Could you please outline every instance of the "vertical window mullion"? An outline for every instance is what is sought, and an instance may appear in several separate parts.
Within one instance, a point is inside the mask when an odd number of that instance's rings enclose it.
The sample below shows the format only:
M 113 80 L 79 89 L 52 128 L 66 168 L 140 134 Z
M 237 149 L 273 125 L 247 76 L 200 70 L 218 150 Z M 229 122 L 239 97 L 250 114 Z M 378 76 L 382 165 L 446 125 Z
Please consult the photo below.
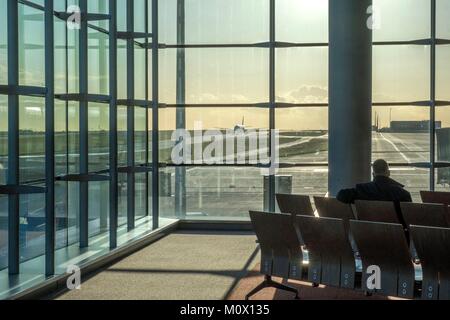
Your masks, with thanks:
M 430 190 L 435 190 L 435 163 L 436 159 L 435 155 L 436 129 L 436 87 L 436 0 L 431 0 L 431 40 L 430 79 Z
M 275 164 L 275 156 L 276 152 L 273 139 L 274 139 L 275 127 L 275 109 L 276 105 L 275 84 L 275 19 L 275 0 L 270 0 L 270 27 L 269 66 L 269 100 L 270 98 L 269 105 L 270 109 L 269 114 L 269 147 L 271 163 L 272 168 Z M 275 174 L 270 168 L 268 172 L 269 176 L 269 191 L 268 189 L 269 197 L 269 206 L 268 210 L 274 213 L 275 209 Z
M 145 47 L 145 67 L 144 65 L 145 71 L 145 99 L 147 103 L 149 99 L 148 87 L 149 81 L 148 67 L 149 63 L 148 47 L 149 39 L 148 35 L 149 31 L 148 12 L 148 0 L 145 0 L 145 31 L 146 35 L 144 49 Z M 148 105 L 146 102 L 145 117 L 145 166 L 148 167 L 149 165 L 149 140 L 148 136 L 149 128 L 148 122 L 149 118 L 148 111 Z M 145 178 L 145 216 L 149 217 L 149 173 L 146 171 Z
M 109 60 L 110 64 L 109 68 L 110 102 L 110 151 L 109 159 L 110 163 L 110 209 L 109 213 L 110 225 L 110 248 L 113 249 L 117 247 L 118 208 L 118 135 L 117 128 L 118 124 L 117 117 L 117 0 L 109 0 L 110 19 L 109 34 Z
M 7 184 L 11 186 L 17 186 L 19 183 L 19 98 L 16 92 L 10 92 L 8 98 L 8 171 Z M 8 83 L 9 87 L 15 89 L 19 84 L 19 65 L 18 61 L 19 53 L 18 24 L 18 2 L 15 0 L 8 0 Z M 20 195 L 11 193 L 8 197 L 8 262 L 9 274 L 14 275 L 19 273 L 20 258 L 19 247 L 19 211 Z
M 152 96 L 152 162 L 152 217 L 153 229 L 157 229 L 159 226 L 159 122 L 158 106 L 159 102 L 159 81 L 158 76 L 159 72 L 158 63 L 159 58 L 158 47 L 159 40 L 158 31 L 158 0 L 152 0 Z
M 53 9 L 53 0 L 45 0 L 45 83 L 47 91 L 45 109 L 45 156 L 46 162 L 45 166 L 47 191 L 46 196 L 46 210 L 45 249 L 45 267 L 47 276 L 53 275 L 55 270 L 55 257 L 54 253 L 55 247 L 55 130 L 54 121 L 55 123 L 54 82 L 54 32 Z
M 134 37 L 132 36 L 134 31 L 134 0 L 127 0 L 127 33 L 130 35 L 127 40 L 127 98 L 129 102 L 134 101 L 135 80 L 134 78 L 135 74 L 134 69 Z M 127 110 L 127 164 L 129 168 L 133 168 L 135 165 L 135 107 L 130 103 Z M 134 170 L 129 170 L 127 174 L 127 210 L 128 230 L 134 229 L 135 225 L 135 175 Z
M 89 165 L 88 130 L 88 103 L 87 99 L 88 89 L 88 19 L 87 21 L 88 9 L 87 0 L 80 0 L 79 4 L 81 12 L 81 24 L 79 32 L 79 87 L 80 95 L 79 128 L 80 132 L 79 136 L 80 160 L 80 175 L 89 175 Z M 80 248 L 88 247 L 89 243 L 89 211 L 88 197 L 89 185 L 88 181 L 81 179 L 80 184 L 79 204 L 80 210 Z

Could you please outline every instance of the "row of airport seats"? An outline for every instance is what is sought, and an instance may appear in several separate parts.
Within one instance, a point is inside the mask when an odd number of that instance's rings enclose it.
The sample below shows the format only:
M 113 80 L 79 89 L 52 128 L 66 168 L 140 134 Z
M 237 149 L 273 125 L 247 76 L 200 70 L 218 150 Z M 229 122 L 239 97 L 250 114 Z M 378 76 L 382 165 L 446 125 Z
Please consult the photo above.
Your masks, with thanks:
M 250 211 L 250 216 L 261 250 L 261 272 L 265 277 L 264 281 L 247 295 L 247 299 L 266 287 L 273 287 L 295 293 L 295 299 L 299 298 L 298 289 L 273 281 L 272 277 L 310 282 L 314 286 L 322 285 L 359 290 L 370 296 L 373 293 L 410 299 L 417 298 L 436 300 L 446 300 L 450 299 L 450 193 L 421 192 L 423 203 L 401 203 L 401 217 L 399 217 L 392 202 L 364 201 L 357 201 L 354 206 L 344 204 L 333 198 L 314 197 L 316 212 L 314 212 L 309 196 L 277 194 L 277 200 L 281 214 Z M 380 285 L 379 287 L 372 275 L 379 267 Z M 408 230 L 400 223 L 399 218 L 404 220 Z

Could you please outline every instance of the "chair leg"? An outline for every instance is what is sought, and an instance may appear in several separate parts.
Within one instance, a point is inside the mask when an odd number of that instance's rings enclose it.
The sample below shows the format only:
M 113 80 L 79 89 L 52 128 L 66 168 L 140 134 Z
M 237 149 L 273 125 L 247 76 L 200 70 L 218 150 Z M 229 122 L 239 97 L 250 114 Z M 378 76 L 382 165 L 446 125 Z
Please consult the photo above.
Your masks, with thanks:
M 246 295 L 245 300 L 249 300 L 249 298 L 257 293 L 262 290 L 268 287 L 269 287 L 267 280 L 266 278 L 265 280 L 256 287 L 250 292 Z
M 271 286 L 277 289 L 282 290 L 289 292 L 295 293 L 295 299 L 299 299 L 299 294 L 298 290 L 292 287 L 279 283 L 275 282 L 271 280 Z
M 271 287 L 281 290 L 287 291 L 290 292 L 295 293 L 295 299 L 299 299 L 299 294 L 298 290 L 289 286 L 273 281 L 271 277 L 266 275 L 264 281 L 256 287 L 250 292 L 246 295 L 245 300 L 249 300 L 250 297 L 254 295 L 258 292 L 266 288 Z

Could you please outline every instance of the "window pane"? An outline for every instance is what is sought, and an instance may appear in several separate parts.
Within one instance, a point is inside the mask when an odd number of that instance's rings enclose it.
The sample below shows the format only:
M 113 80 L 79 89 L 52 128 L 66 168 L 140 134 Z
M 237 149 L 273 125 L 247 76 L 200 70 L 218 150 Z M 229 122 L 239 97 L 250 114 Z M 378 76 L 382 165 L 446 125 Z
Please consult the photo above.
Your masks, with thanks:
M 391 174 L 391 178 L 395 180 L 404 185 L 406 190 L 410 192 L 414 202 L 422 202 L 421 200 L 420 191 L 430 189 L 429 179 L 430 175 L 429 173 L 429 169 L 416 168 L 412 167 L 390 167 Z
M 186 218 L 191 219 L 205 219 L 232 220 L 241 219 L 248 220 L 248 210 L 263 210 L 263 184 L 264 178 L 260 169 L 248 167 L 246 168 L 215 167 L 209 168 L 200 168 L 196 167 L 186 171 L 186 187 L 187 211 Z M 161 199 L 162 208 L 161 217 L 176 217 L 175 212 L 174 197 L 170 197 L 166 192 L 161 192 Z M 162 186 L 170 185 L 174 183 L 174 174 L 170 174 L 171 168 L 162 180 Z
M 109 223 L 109 182 L 90 182 L 89 185 L 89 236 L 91 237 L 108 231 Z
M 450 39 L 450 1 L 446 0 L 436 0 L 436 19 L 437 27 L 436 34 L 437 38 L 441 38 Z
M 121 166 L 126 166 L 127 164 L 127 107 L 123 106 L 119 106 L 117 111 L 118 113 L 117 118 L 118 116 L 118 165 Z
M 89 171 L 94 172 L 109 169 L 109 105 L 105 104 L 98 104 L 90 103 L 88 108 L 89 116 Z
M 79 34 L 77 30 L 70 30 L 70 28 L 67 32 L 68 42 L 67 55 L 68 63 L 67 61 L 68 83 L 68 89 L 69 93 L 75 93 L 79 92 Z
M 8 80 L 8 74 L 7 51 L 7 1 L 1 1 L 0 4 L 0 84 L 7 84 Z
M 430 138 L 430 113 L 428 107 L 373 107 L 373 120 L 374 128 L 372 140 L 372 160 L 384 159 L 389 163 L 406 163 L 429 162 L 430 158 L 429 152 L 430 150 L 429 144 Z
M 8 266 L 8 197 L 5 195 L 0 195 L 0 271 Z
M 277 102 L 298 103 L 327 103 L 328 99 L 328 48 L 300 48 L 276 49 L 276 95 Z
M 185 2 L 185 21 L 186 43 L 195 44 L 212 44 L 249 43 L 265 42 L 269 40 L 269 2 L 265 0 L 193 0 Z M 170 44 L 177 44 L 177 1 L 175 0 L 160 1 L 159 8 L 160 42 Z
M 324 196 L 328 191 L 328 167 L 296 167 L 294 168 L 279 169 L 276 175 L 285 176 L 284 183 L 278 183 L 276 186 L 276 192 L 284 193 L 288 193 L 290 185 L 293 194 L 301 194 L 313 196 Z
M 328 163 L 328 108 L 322 108 L 304 107 L 300 108 L 277 109 L 276 114 L 276 127 L 279 131 L 279 153 L 280 163 L 314 163 L 318 162 L 323 163 Z
M 118 204 L 118 225 L 121 226 L 127 224 L 127 174 L 121 173 L 119 173 L 118 188 L 119 193 Z
M 144 164 L 146 159 L 146 120 L 146 109 L 138 107 L 135 107 L 135 162 L 138 164 Z
M 66 21 L 60 19 L 55 17 L 54 20 L 54 31 L 55 29 L 54 38 L 54 49 L 55 47 L 54 56 L 55 80 L 55 91 L 57 94 L 66 93 L 67 89 L 66 78 L 67 67 L 66 62 L 66 52 L 67 54 L 66 45 Z
M 450 192 L 450 168 L 438 168 L 437 170 L 436 168 L 435 180 L 436 182 L 435 187 L 435 191 Z
M 109 94 L 109 56 L 108 43 L 109 39 L 107 34 L 88 28 L 88 43 L 89 47 L 88 54 L 88 65 L 89 93 L 94 94 Z
M 145 8 L 145 4 L 148 0 L 134 0 L 134 31 L 137 32 L 146 32 L 145 23 L 145 12 L 146 14 Z M 121 14 L 124 15 L 124 13 Z
M 57 181 L 55 184 L 55 223 L 56 237 L 55 246 L 57 249 L 62 248 L 68 245 L 69 241 L 68 237 L 69 229 L 72 223 L 69 219 L 68 212 L 68 182 Z
M 117 69 L 118 99 L 127 99 L 128 78 L 127 75 L 127 45 L 126 41 L 118 40 L 117 61 Z
M 251 134 L 256 134 L 258 143 L 267 143 L 266 139 L 260 139 L 261 136 L 267 138 L 267 131 L 269 127 L 269 110 L 260 108 L 190 108 L 186 110 L 186 124 L 185 128 L 191 141 L 190 155 L 188 159 L 204 162 L 206 157 L 215 157 L 215 152 L 206 152 L 212 150 L 207 146 L 212 146 L 211 143 L 217 141 L 219 146 L 222 146 L 222 152 L 223 156 L 229 153 L 232 154 L 240 150 L 239 155 L 247 159 L 254 148 L 250 143 Z M 176 142 L 172 140 L 172 136 L 176 127 L 176 113 L 175 109 L 160 110 L 160 158 L 161 162 L 172 162 L 172 152 Z M 245 141 L 245 150 L 239 149 L 237 145 L 237 140 L 242 137 Z M 218 140 L 208 135 L 207 130 L 212 130 L 217 131 Z M 234 151 L 226 145 L 225 141 L 229 142 L 234 140 L 236 144 Z M 195 134 L 202 140 L 202 148 L 198 149 L 199 143 L 194 142 Z M 263 152 L 259 155 L 258 160 L 268 154 Z M 243 137 L 239 133 L 239 129 L 245 130 Z M 231 137 L 226 137 L 226 130 L 230 131 Z M 200 155 L 195 151 L 200 149 Z M 262 149 L 267 149 L 267 147 L 259 147 Z M 224 157 L 219 157 L 224 162 Z
M 79 201 L 79 183 L 73 182 L 68 182 L 68 224 L 69 222 L 68 231 L 68 239 L 69 245 L 71 244 L 78 243 L 80 230 L 79 224 L 80 220 Z
M 219 49 L 186 49 L 186 103 L 256 103 L 268 101 L 269 78 L 268 49 L 240 49 L 223 48 Z M 176 50 L 164 50 L 161 56 L 160 83 L 160 101 L 164 103 L 176 104 Z
M 44 45 L 44 15 L 42 11 L 32 8 L 28 6 L 19 4 L 19 82 L 21 85 L 38 86 L 45 86 L 45 68 Z
M 437 46 L 436 51 L 436 99 L 441 100 L 450 101 L 450 45 L 446 45 L 444 46 Z
M 73 102 L 69 102 L 68 105 L 68 149 L 69 173 L 73 173 L 75 174 L 79 172 L 79 166 L 80 162 L 79 155 L 80 150 L 79 147 L 79 103 Z
M 328 0 L 276 0 L 276 35 L 277 41 L 305 43 L 320 42 L 324 43 L 328 42 Z
M 421 0 L 373 0 L 374 13 L 372 16 L 374 23 L 373 37 L 375 41 L 384 41 L 407 40 L 423 39 L 430 38 L 431 30 L 431 1 Z
M 108 0 L 89 0 L 88 3 L 88 11 L 91 13 L 98 13 L 107 14 L 109 9 L 108 8 Z
M 43 98 L 27 97 L 20 97 L 19 100 L 20 109 L 19 114 L 19 134 L 20 138 L 19 143 L 20 157 L 20 181 L 23 183 L 43 179 L 45 178 L 45 138 L 44 134 L 45 130 L 45 102 Z
M 373 102 L 401 102 L 422 101 L 430 99 L 430 50 L 429 46 L 375 46 L 373 50 Z
M 134 74 L 135 84 L 135 99 L 146 100 L 146 88 L 145 90 L 146 82 L 145 64 L 146 62 L 146 50 L 135 46 L 134 55 L 135 53 L 134 61 L 135 65 L 134 69 L 135 75 Z
M 435 159 L 439 162 L 450 162 L 450 109 L 449 105 L 444 107 L 437 107 L 436 110 L 436 155 Z M 446 168 L 441 170 L 440 174 L 449 170 Z
M 20 221 L 19 231 L 20 255 L 20 261 L 23 262 L 44 254 L 45 248 L 45 194 L 31 194 L 29 195 L 20 195 L 20 207 L 19 211 Z
M 8 156 L 8 96 L 0 95 L 0 184 L 6 184 L 7 180 Z
M 135 219 L 139 219 L 146 216 L 146 189 L 147 185 L 146 180 L 146 174 L 136 174 L 135 177 Z

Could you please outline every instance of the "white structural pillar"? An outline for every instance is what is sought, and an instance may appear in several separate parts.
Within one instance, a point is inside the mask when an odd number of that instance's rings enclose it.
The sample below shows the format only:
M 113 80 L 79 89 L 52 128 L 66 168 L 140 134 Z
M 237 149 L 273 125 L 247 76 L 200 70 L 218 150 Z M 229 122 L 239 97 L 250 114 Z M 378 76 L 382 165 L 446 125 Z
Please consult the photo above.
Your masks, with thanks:
M 356 183 L 367 182 L 371 177 L 371 140 L 372 128 L 371 124 L 372 84 L 372 31 L 371 24 L 372 0 L 329 0 L 329 7 L 329 187 L 330 195 L 335 196 L 341 188 L 353 187 Z

